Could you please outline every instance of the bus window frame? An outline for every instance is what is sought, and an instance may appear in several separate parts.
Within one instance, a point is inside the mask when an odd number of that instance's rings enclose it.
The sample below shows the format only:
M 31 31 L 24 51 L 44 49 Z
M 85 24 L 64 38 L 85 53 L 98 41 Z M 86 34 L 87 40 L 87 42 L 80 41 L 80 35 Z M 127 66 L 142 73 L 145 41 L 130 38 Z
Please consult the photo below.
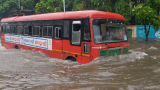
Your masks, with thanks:
M 16 29 L 17 31 L 17 26 L 11 25 L 11 29 L 13 27 L 14 28 L 15 26 L 15 33 L 12 33 L 10 30 L 10 34 L 15 35 L 17 34 Z
M 30 35 L 29 34 L 29 26 L 26 26 L 25 24 L 23 31 L 23 35 L 26 36 L 32 36 Z M 28 34 L 25 34 L 25 27 L 28 27 Z
M 52 38 L 54 35 L 53 36 L 54 32 L 53 34 L 54 30 L 54 27 L 52 26 L 42 26 L 42 37 L 47 38 Z M 48 36 L 43 36 L 43 31 L 44 27 L 47 27 L 47 35 L 48 35 L 48 27 L 52 27 L 52 36 Z
M 63 35 L 62 38 L 66 40 L 71 40 L 71 26 L 72 28 L 71 20 L 67 19 L 64 19 L 63 22 L 63 31 L 62 29 L 63 33 L 62 31 Z M 66 28 L 64 24 L 65 21 L 69 21 L 69 28 L 68 32 L 69 36 L 68 37 L 64 37 L 64 28 Z
M 70 35 L 70 44 L 73 46 L 81 46 L 82 38 L 82 19 L 72 19 L 71 22 Z M 73 44 L 72 41 L 72 37 L 73 25 L 73 21 L 80 21 L 81 22 L 81 26 L 80 39 L 80 43 L 78 44 Z
M 16 34 L 18 35 L 23 35 L 24 26 L 22 25 L 18 26 L 16 26 Z M 18 27 L 22 27 L 22 33 L 20 34 L 18 32 Z
M 32 26 L 32 35 L 30 36 L 37 37 L 42 37 L 40 36 L 41 30 L 40 31 L 41 27 L 41 26 Z M 39 27 L 39 35 L 33 35 L 33 33 L 34 27 Z
M 90 28 L 91 30 L 90 25 L 90 18 L 85 18 L 87 19 L 83 19 L 82 22 L 82 41 L 87 42 L 91 42 L 91 32 Z M 85 40 L 84 37 L 84 31 L 85 33 L 84 26 L 85 26 L 83 22 L 85 21 L 83 20 L 88 20 L 88 23 L 89 27 L 88 25 L 89 29 L 89 36 L 90 40 Z
M 91 22 L 92 22 L 92 32 L 93 30 L 93 20 L 100 19 L 106 19 L 107 23 L 106 21 L 107 25 L 109 20 L 114 20 L 123 21 L 125 25 L 126 28 L 126 24 L 125 21 L 117 19 L 113 19 L 103 18 L 93 18 Z M 103 44 L 114 43 L 127 42 L 128 40 L 128 39 L 124 41 L 116 42 L 117 41 L 113 42 L 100 43 L 96 43 L 94 39 L 93 39 L 95 44 Z M 94 34 L 93 32 L 93 36 L 94 38 Z M 126 30 L 125 29 L 125 31 L 126 31 Z M 126 34 L 127 34 L 127 33 L 126 32 Z
M 2 26 L 1 27 L 1 33 L 5 33 L 6 29 L 6 26 Z M 4 29 L 2 28 L 4 27 Z
M 6 24 L 5 29 L 5 34 L 10 34 L 10 32 L 11 26 L 7 25 Z M 7 27 L 9 27 L 9 32 L 6 32 L 7 31 Z
M 63 33 L 62 35 L 63 29 L 63 25 L 54 25 L 53 28 L 53 39 L 60 40 L 64 39 L 63 38 Z M 61 27 L 61 34 L 60 32 L 61 38 L 57 38 L 56 36 L 56 32 L 55 28 L 57 27 Z M 58 29 L 58 31 L 59 31 L 59 30 Z

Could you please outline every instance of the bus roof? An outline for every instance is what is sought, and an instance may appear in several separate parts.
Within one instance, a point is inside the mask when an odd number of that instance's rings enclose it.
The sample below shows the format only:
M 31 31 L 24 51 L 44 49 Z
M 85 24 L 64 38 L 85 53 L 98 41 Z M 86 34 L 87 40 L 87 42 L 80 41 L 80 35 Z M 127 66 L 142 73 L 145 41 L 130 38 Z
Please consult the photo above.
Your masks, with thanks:
M 25 21 L 40 20 L 45 20 L 60 19 L 71 19 L 86 18 L 103 18 L 114 19 L 125 20 L 125 19 L 122 15 L 114 13 L 101 11 L 91 10 L 87 10 L 85 11 L 75 11 L 61 12 L 53 13 L 39 14 L 24 16 L 20 16 L 12 17 L 4 18 L 0 21 L 3 22 L 8 22 L 21 21 Z

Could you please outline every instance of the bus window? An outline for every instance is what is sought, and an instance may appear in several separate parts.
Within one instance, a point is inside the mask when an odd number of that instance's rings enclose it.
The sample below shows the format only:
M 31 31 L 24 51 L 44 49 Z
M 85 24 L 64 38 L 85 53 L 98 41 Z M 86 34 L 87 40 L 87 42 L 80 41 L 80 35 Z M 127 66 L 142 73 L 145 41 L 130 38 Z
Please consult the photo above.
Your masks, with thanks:
M 24 26 L 24 35 L 28 35 L 29 33 L 29 26 Z
M 10 33 L 10 26 L 6 26 L 6 30 L 5 33 Z
M 16 34 L 16 26 L 11 26 L 11 32 L 9 33 L 13 34 Z
M 61 33 L 62 27 L 60 26 L 56 26 L 54 30 L 55 31 L 54 34 L 55 39 L 61 39 Z
M 17 29 L 17 34 L 20 35 L 22 34 L 23 30 L 23 26 L 18 26 Z
M 71 21 L 68 20 L 64 21 L 64 26 L 63 37 L 65 38 L 69 38 L 69 34 L 70 26 L 70 22 Z
M 87 41 L 90 40 L 90 32 L 89 21 L 90 20 L 86 19 L 84 20 L 83 21 L 83 30 L 84 28 L 83 36 L 83 40 Z
M 48 27 L 48 36 L 52 37 L 53 35 L 53 27 Z
M 81 33 L 81 21 L 73 21 L 72 24 L 72 44 L 79 45 L 80 45 Z
M 40 36 L 40 26 L 33 26 L 33 30 L 32 33 L 33 31 L 32 35 L 35 36 Z
M 4 34 L 5 32 L 5 26 L 2 26 L 2 29 L 1 29 Z
M 122 42 L 127 41 L 126 36 L 125 29 L 126 31 L 124 21 L 116 20 L 108 20 L 108 21 L 105 19 L 94 19 L 92 23 L 93 24 L 93 28 L 94 42 L 97 43 L 102 43 L 117 42 Z
M 44 31 L 42 31 L 42 35 L 43 37 L 47 36 L 47 26 L 44 26 L 42 30 Z
M 29 35 L 32 36 L 32 26 L 29 26 Z
M 52 36 L 53 32 L 53 26 L 44 26 L 42 30 L 44 30 L 42 32 L 42 36 L 45 37 L 52 37 L 53 35 Z

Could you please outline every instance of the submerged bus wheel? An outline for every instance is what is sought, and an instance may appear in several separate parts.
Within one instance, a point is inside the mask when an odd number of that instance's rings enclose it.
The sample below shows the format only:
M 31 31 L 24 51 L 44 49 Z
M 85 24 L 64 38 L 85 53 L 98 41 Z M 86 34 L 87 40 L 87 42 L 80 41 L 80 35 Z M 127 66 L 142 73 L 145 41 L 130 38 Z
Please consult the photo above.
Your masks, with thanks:
M 15 49 L 19 49 L 19 48 L 16 44 Z
M 74 57 L 69 56 L 69 57 L 66 58 L 66 60 L 77 61 Z

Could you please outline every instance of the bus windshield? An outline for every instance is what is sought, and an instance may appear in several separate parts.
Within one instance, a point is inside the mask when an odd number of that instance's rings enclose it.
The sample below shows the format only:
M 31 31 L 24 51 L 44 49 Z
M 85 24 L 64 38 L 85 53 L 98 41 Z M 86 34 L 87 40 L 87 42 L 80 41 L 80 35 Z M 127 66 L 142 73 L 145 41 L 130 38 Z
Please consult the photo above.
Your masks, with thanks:
M 103 43 L 118 42 L 122 42 L 127 41 L 127 38 L 125 25 L 124 21 L 117 20 L 113 20 L 99 19 L 94 19 L 92 23 L 93 28 L 94 42 L 97 43 Z

